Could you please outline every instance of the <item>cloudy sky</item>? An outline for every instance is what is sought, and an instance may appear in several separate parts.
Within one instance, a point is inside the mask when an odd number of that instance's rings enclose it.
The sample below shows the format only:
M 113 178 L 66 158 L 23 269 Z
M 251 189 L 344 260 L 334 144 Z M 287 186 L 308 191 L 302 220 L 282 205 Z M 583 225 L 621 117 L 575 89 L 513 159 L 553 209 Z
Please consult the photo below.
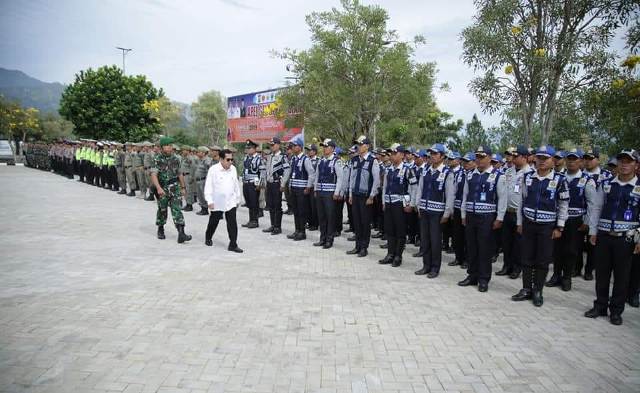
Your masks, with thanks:
M 163 88 L 171 99 L 187 103 L 193 102 L 202 91 L 216 89 L 228 96 L 277 87 L 284 85 L 286 73 L 283 61 L 271 57 L 270 50 L 286 48 L 306 48 L 311 44 L 304 16 L 313 11 L 326 10 L 339 5 L 339 0 L 273 0 L 267 1 L 245 0 L 108 0 L 10 1 L 1 0 L 0 5 L 0 54 L 0 67 L 19 70 L 44 81 L 70 83 L 78 70 L 109 64 L 122 64 L 121 53 L 114 47 L 122 46 L 134 49 L 126 58 L 126 73 L 147 74 L 155 85 Z M 482 114 L 477 100 L 468 92 L 467 85 L 474 73 L 461 62 L 460 31 L 471 23 L 475 9 L 471 0 L 442 1 L 438 0 L 362 0 L 366 4 L 380 4 L 390 15 L 389 27 L 396 30 L 404 40 L 422 33 L 428 43 L 416 53 L 416 61 L 437 61 L 439 82 L 449 82 L 450 92 L 437 92 L 437 99 L 441 108 L 466 121 L 476 112 L 486 125 L 497 124 L 498 118 Z

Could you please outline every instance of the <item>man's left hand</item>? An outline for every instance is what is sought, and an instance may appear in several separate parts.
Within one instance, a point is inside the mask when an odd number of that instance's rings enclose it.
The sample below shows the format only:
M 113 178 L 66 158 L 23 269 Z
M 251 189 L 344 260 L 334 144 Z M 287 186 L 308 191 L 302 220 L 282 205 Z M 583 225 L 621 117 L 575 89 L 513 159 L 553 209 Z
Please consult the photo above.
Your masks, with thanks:
M 373 203 L 373 197 L 372 199 L 371 197 L 366 200 L 366 205 L 372 205 Z

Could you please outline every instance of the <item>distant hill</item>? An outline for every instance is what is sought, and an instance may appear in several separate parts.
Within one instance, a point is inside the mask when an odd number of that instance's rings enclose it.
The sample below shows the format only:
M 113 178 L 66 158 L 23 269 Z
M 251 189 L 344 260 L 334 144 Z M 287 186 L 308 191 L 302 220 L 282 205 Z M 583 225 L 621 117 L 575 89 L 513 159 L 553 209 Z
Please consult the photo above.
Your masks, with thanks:
M 61 96 L 65 86 L 59 83 L 48 83 L 29 76 L 22 71 L 0 68 L 0 95 L 4 96 L 6 99 L 19 102 L 24 107 L 32 107 L 36 108 L 42 112 L 53 112 L 57 113 Z

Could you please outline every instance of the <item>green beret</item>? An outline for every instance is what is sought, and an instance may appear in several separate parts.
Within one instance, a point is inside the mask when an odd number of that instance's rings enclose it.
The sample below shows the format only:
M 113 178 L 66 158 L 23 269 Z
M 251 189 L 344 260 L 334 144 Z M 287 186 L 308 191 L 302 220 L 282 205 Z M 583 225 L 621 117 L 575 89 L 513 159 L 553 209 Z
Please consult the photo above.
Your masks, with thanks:
M 197 152 L 208 153 L 210 149 L 205 146 L 199 146 L 197 150 L 199 151 Z
M 175 143 L 174 142 L 173 138 L 169 137 L 161 137 L 159 141 L 160 146 L 164 146 L 169 145 L 173 143 Z

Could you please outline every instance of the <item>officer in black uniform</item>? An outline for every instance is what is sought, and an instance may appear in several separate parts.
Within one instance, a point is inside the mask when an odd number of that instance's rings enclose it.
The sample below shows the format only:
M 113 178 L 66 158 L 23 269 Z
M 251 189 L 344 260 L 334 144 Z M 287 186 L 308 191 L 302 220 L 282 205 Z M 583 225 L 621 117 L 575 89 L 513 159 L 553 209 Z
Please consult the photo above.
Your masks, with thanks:
M 289 172 L 289 165 L 286 158 L 281 150 L 281 140 L 277 137 L 273 137 L 269 143 L 271 152 L 267 159 L 265 166 L 264 177 L 261 181 L 262 187 L 264 187 L 266 192 L 265 197 L 266 207 L 269 212 L 270 223 L 270 227 L 261 231 L 265 233 L 271 233 L 271 235 L 277 235 L 282 233 L 281 226 L 283 213 L 282 206 L 282 196 Z
M 525 175 L 521 187 L 521 208 L 517 213 L 517 220 L 518 230 L 522 235 L 523 288 L 516 295 L 512 296 L 512 300 L 517 301 L 532 299 L 534 306 L 539 307 L 544 303 L 542 294 L 549 266 L 553 258 L 553 240 L 559 238 L 562 234 L 568 213 L 569 191 L 564 175 L 555 172 L 552 158 L 556 150 L 551 146 L 545 145 L 536 150 L 536 171 Z
M 258 227 L 259 195 L 261 172 L 265 170 L 261 156 L 257 153 L 256 149 L 258 145 L 254 142 L 250 140 L 246 140 L 246 150 L 247 154 L 244 160 L 243 181 L 243 193 L 246 204 L 249 210 L 249 222 L 241 226 L 251 229 Z
M 314 188 L 316 196 L 318 221 L 319 221 L 320 237 L 319 241 L 312 245 L 328 249 L 333 246 L 334 236 L 336 229 L 336 212 L 337 204 L 341 197 L 343 186 L 343 178 L 344 172 L 341 161 L 335 153 L 336 143 L 331 139 L 325 139 L 320 145 L 323 149 L 323 158 L 318 162 Z
M 501 228 L 506 210 L 507 196 L 504 175 L 491 165 L 491 149 L 487 146 L 481 146 L 475 151 L 476 163 L 476 169 L 468 174 L 464 187 L 461 206 L 461 217 L 462 223 L 465 227 L 465 237 L 467 246 L 468 276 L 457 284 L 460 286 L 478 285 L 479 292 L 486 292 L 491 278 L 492 268 L 492 257 L 495 252 L 495 231 Z
M 594 318 L 601 316 L 606 316 L 608 307 L 610 314 L 610 322 L 615 325 L 621 325 L 623 313 L 628 294 L 629 279 L 633 254 L 640 254 L 640 234 L 638 230 L 640 226 L 640 180 L 635 174 L 638 157 L 636 152 L 632 150 L 624 150 L 617 155 L 618 167 L 618 173 L 615 178 L 602 181 L 598 186 L 597 197 L 595 204 L 594 213 L 590 218 L 589 239 L 590 243 L 595 246 L 596 298 L 593 308 L 585 313 L 585 317 Z M 613 289 L 610 297 L 609 290 L 612 271 L 613 273 Z
M 399 144 L 395 144 L 389 149 L 391 164 L 386 173 L 384 179 L 382 200 L 383 204 L 385 231 L 388 243 L 387 254 L 383 259 L 378 262 L 381 264 L 392 264 L 393 268 L 401 265 L 403 252 L 407 241 L 406 234 L 407 226 L 405 213 L 411 210 L 410 204 L 411 200 L 409 189 L 410 169 L 403 163 L 403 159 L 406 149 Z
M 571 277 L 577 263 L 578 255 L 582 252 L 584 236 L 588 229 L 589 214 L 593 214 L 593 210 L 596 194 L 596 184 L 592 178 L 581 170 L 583 153 L 580 149 L 572 148 L 562 156 L 566 166 L 565 175 L 568 184 L 570 197 L 569 202 L 568 216 L 562 236 L 554 241 L 554 263 L 552 276 L 545 286 L 550 287 L 561 286 L 563 291 L 570 291 L 572 286 Z

